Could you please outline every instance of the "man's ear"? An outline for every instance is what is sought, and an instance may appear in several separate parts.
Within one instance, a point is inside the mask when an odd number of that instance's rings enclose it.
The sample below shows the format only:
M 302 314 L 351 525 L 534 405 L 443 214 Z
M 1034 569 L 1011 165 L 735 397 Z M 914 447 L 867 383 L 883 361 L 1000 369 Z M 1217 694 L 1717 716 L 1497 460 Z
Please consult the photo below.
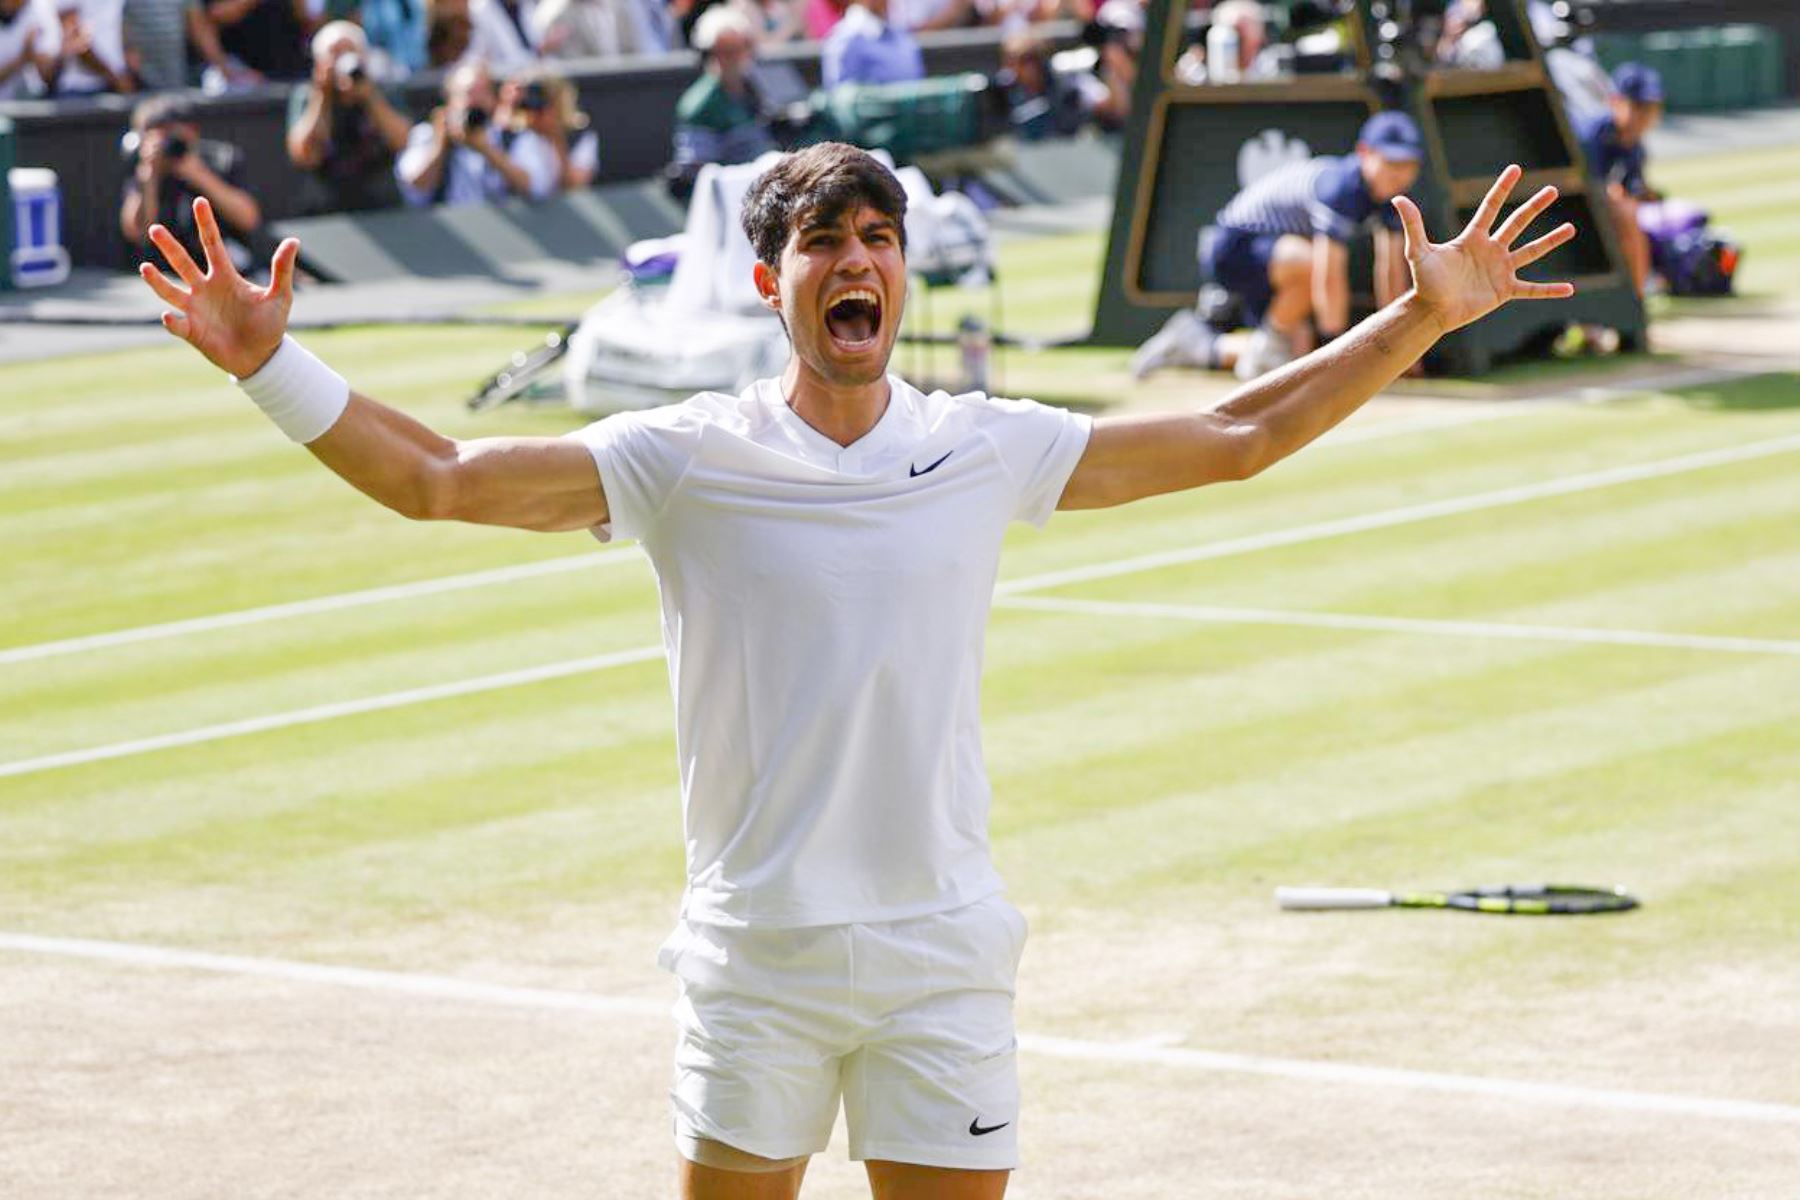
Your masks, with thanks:
M 759 259 L 753 266 L 753 280 L 760 297 L 767 308 L 779 314 L 781 304 L 778 275 L 775 270 Z

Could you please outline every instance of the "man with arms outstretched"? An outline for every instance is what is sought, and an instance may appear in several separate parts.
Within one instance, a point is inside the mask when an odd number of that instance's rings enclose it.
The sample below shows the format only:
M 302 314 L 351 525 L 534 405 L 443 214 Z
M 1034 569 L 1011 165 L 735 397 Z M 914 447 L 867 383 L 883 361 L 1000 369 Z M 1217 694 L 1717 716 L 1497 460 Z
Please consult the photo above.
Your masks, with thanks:
M 784 158 L 752 187 L 743 213 L 762 301 L 785 322 L 794 350 L 786 371 L 735 396 L 705 393 L 670 408 L 612 416 L 564 438 L 449 439 L 350 388 L 285 334 L 297 242 L 279 247 L 267 289 L 245 282 L 227 263 L 206 202 L 196 203 L 211 269 L 203 272 L 164 230 L 152 234 L 178 279 L 144 265 L 144 278 L 171 307 L 163 323 L 229 373 L 281 428 L 354 486 L 403 515 L 640 539 L 657 571 L 676 710 L 689 874 L 680 921 L 658 958 L 680 980 L 674 1107 L 683 1196 L 695 1200 L 795 1197 L 809 1156 L 825 1147 L 840 1103 L 877 1200 L 998 1200 L 1016 1163 L 1018 1097 L 1011 997 L 1025 930 L 990 862 L 986 834 L 988 794 L 976 720 L 983 633 L 1006 524 L 1254 475 L 1335 425 L 1410 365 L 1440 336 L 1512 299 L 1569 295 L 1569 285 L 1521 282 L 1515 272 L 1574 235 L 1567 224 L 1515 250 L 1512 246 L 1555 197 L 1547 188 L 1494 227 L 1520 170 L 1509 167 L 1457 239 L 1430 245 L 1416 207 L 1399 202 L 1414 288 L 1343 338 L 1202 412 L 1092 419 L 1030 402 L 921 393 L 887 371 L 905 297 L 904 194 L 889 172 L 861 150 L 828 143 Z

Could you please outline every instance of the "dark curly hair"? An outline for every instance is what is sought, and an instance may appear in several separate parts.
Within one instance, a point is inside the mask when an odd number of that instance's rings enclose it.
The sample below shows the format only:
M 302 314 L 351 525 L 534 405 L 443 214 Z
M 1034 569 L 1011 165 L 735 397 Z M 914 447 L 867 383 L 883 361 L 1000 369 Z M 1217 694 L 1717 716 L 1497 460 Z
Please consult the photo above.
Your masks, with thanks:
M 761 262 L 775 269 L 791 232 L 802 221 L 836 222 L 845 212 L 867 204 L 894 222 L 903 252 L 905 247 L 904 219 L 907 205 L 905 193 L 893 173 L 875 157 L 847 143 L 820 143 L 788 155 L 758 178 L 746 195 L 741 218 L 743 228 Z

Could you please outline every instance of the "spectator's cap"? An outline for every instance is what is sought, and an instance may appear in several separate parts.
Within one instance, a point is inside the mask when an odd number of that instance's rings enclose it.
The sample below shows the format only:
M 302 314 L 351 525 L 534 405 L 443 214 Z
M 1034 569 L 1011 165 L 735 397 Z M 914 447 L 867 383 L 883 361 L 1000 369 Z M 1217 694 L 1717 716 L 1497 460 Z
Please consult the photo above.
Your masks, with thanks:
M 1398 111 L 1385 111 L 1372 116 L 1363 124 L 1357 139 L 1359 144 L 1367 146 L 1383 158 L 1391 160 L 1417 161 L 1423 157 L 1422 136 L 1418 126 L 1408 114 Z
M 739 10 L 726 4 L 715 4 L 704 11 L 695 24 L 691 38 L 691 47 L 702 54 L 710 52 L 722 34 L 734 32 L 753 42 L 757 31 L 749 18 Z
M 1656 69 L 1645 64 L 1636 62 L 1625 62 L 1615 69 L 1612 75 L 1613 86 L 1620 96 L 1635 103 L 1651 104 L 1664 102 L 1664 93 L 1661 75 Z
M 1143 33 L 1146 26 L 1143 6 L 1135 0 L 1105 0 L 1095 14 L 1094 22 L 1105 28 L 1127 33 Z
M 354 22 L 346 20 L 333 20 L 321 26 L 313 36 L 310 45 L 311 55 L 315 61 L 324 61 L 335 46 L 346 41 L 352 43 L 351 52 L 364 54 L 367 49 L 367 38 L 362 28 Z

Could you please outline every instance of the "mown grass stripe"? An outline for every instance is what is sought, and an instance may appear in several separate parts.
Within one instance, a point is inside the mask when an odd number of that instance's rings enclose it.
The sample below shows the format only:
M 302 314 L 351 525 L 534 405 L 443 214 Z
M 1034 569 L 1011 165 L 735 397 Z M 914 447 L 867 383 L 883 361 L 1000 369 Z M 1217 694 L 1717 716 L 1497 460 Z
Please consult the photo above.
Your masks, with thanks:
M 1303 543 L 1608 487 L 1658 478 L 1800 451 L 1800 435 L 1791 435 L 1670 458 L 1423 503 L 1215 543 L 1002 581 L 996 590 L 998 595 L 1012 595 Z
M 663 647 L 656 645 L 415 689 L 225 723 L 174 733 L 0 764 L 0 779 L 247 735 L 377 711 L 528 684 L 663 658 Z
M 494 585 L 575 571 L 642 562 L 642 557 L 628 553 L 589 553 L 562 558 L 473 572 L 259 607 L 0 650 L 0 666 L 74 653 L 217 630 Z

